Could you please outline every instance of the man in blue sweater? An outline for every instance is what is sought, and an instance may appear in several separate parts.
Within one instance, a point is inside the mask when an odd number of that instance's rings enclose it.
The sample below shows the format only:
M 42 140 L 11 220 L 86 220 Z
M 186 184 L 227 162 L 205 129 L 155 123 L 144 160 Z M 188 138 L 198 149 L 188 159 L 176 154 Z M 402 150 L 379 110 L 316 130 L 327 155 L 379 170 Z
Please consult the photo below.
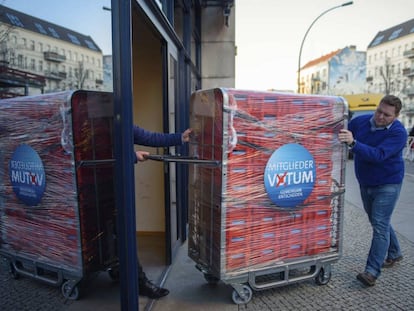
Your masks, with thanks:
M 164 147 L 181 145 L 190 140 L 191 129 L 187 129 L 182 133 L 162 133 L 152 132 L 134 125 L 133 132 L 134 144 L 139 145 L 153 147 Z M 169 290 L 158 286 L 152 283 L 147 277 L 137 257 L 138 267 L 139 294 L 153 299 L 157 299 L 169 294 Z M 135 151 L 135 162 L 140 161 L 144 161 L 146 160 L 145 156 L 150 154 L 145 151 Z
M 391 224 L 391 217 L 400 193 L 404 174 L 404 161 L 402 157 L 402 152 L 407 140 L 407 132 L 401 123 L 397 118 L 402 107 L 401 99 L 392 95 L 386 95 L 381 100 L 377 109 L 374 114 L 358 116 L 349 123 L 348 130 L 341 130 L 339 134 L 339 140 L 348 144 L 354 155 L 354 163 L 356 176 L 359 183 L 362 202 L 373 230 L 371 245 L 364 272 L 358 274 L 357 279 L 367 286 L 374 286 L 377 279 L 380 275 L 382 267 L 390 267 L 402 259 L 402 255 L 399 243 Z

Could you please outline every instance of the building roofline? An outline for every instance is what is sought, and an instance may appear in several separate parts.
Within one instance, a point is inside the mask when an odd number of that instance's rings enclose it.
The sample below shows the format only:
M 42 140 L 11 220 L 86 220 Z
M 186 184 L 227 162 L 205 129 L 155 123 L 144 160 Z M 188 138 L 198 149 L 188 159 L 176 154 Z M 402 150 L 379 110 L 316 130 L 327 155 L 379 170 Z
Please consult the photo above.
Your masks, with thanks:
M 0 22 L 16 27 L 31 31 L 36 33 L 50 37 L 57 40 L 61 40 L 96 52 L 103 52 L 91 37 L 72 30 L 47 21 L 21 12 L 7 7 L 3 5 L 0 5 Z
M 414 18 L 403 23 L 394 26 L 382 31 L 379 31 L 375 36 L 368 46 L 367 49 L 381 45 L 386 43 L 403 37 L 412 34 L 414 34 Z

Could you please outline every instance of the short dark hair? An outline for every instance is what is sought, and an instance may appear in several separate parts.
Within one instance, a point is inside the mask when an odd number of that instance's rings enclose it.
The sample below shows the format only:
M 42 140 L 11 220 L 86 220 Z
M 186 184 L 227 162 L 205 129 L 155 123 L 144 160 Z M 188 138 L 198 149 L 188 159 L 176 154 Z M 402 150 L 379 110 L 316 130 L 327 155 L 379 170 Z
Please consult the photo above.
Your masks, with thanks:
M 402 108 L 402 103 L 400 99 L 396 96 L 392 95 L 386 95 L 381 99 L 380 104 L 383 103 L 394 107 L 395 109 L 395 114 L 398 115 Z

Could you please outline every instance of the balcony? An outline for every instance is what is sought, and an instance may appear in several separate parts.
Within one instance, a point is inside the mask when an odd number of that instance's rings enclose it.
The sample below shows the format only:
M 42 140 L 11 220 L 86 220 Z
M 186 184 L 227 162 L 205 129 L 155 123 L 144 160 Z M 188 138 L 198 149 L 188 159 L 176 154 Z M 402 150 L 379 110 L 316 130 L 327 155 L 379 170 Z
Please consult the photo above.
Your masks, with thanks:
M 366 82 L 370 83 L 371 82 L 373 81 L 373 77 L 372 76 L 368 76 L 367 78 L 366 76 Z
M 103 80 L 101 79 L 96 79 L 95 82 L 97 85 L 102 85 L 103 84 Z
M 410 77 L 414 76 L 414 68 L 405 68 L 402 70 L 402 74 L 405 76 Z
M 0 68 L 0 85 L 6 87 L 24 87 L 27 85 L 34 87 L 43 88 L 45 85 L 45 77 L 43 76 L 24 71 L 1 65 Z
M 49 61 L 56 62 L 62 62 L 66 60 L 66 56 L 65 55 L 61 55 L 55 52 L 47 51 L 48 52 L 44 52 L 44 59 Z
M 52 80 L 61 80 L 66 79 L 67 75 L 67 73 L 65 72 L 47 71 L 45 71 L 45 77 Z
M 404 112 L 404 114 L 410 117 L 414 116 L 414 104 L 410 104 L 406 106 L 403 112 Z
M 405 92 L 407 96 L 410 96 L 408 97 L 414 96 L 414 87 L 408 87 Z
M 404 51 L 403 56 L 409 58 L 414 58 L 414 49 L 409 49 L 411 50 Z

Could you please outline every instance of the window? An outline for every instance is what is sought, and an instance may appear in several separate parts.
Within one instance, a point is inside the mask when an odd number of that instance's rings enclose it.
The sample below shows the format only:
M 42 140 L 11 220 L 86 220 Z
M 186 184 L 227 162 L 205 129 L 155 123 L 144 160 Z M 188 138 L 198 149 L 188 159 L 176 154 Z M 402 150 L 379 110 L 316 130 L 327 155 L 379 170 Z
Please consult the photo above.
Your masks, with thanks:
M 43 72 L 43 61 L 39 61 L 38 66 L 38 70 L 39 72 Z
M 35 23 L 36 28 L 38 29 L 40 33 L 47 35 L 47 32 L 46 31 L 41 24 L 37 23 Z
M 39 43 L 39 52 L 43 52 L 43 43 Z
M 52 35 L 52 36 L 56 38 L 60 38 L 58 34 L 54 28 L 50 27 L 48 27 L 48 29 Z
M 374 40 L 374 42 L 372 44 L 372 46 L 375 46 L 381 43 L 384 37 L 383 35 L 379 36 Z
M 23 23 L 20 21 L 18 17 L 10 13 L 6 13 L 7 16 L 12 24 L 16 26 L 23 27 L 24 27 Z
M 72 43 L 76 44 L 77 45 L 81 45 L 79 40 L 75 35 L 71 34 L 67 33 L 69 34 L 67 34 Z
M 85 40 L 85 42 L 88 47 L 89 48 L 93 50 L 97 51 L 97 48 L 93 42 L 89 40 Z
M 398 28 L 400 29 L 395 30 L 390 36 L 388 40 L 392 40 L 397 38 L 401 32 L 402 30 L 402 28 Z
M 16 65 L 15 53 L 16 52 L 12 51 L 10 53 L 10 64 L 12 65 Z
M 17 58 L 17 65 L 19 68 L 23 68 L 23 55 L 19 54 Z
M 35 71 L 36 69 L 35 63 L 35 59 L 31 59 L 30 64 L 30 70 Z

